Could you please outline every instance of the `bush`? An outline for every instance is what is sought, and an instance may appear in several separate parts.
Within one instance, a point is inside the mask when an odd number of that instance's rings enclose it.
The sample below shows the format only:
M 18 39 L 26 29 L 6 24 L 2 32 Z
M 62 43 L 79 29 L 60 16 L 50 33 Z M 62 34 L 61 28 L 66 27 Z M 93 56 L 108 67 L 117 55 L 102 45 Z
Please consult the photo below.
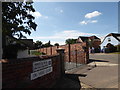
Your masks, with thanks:
M 117 52 L 120 52 L 120 44 L 118 45 L 115 46 Z
M 106 46 L 105 52 L 107 53 L 116 52 L 116 47 L 110 43 L 109 42 Z
M 34 50 L 35 51 L 31 51 L 31 54 L 34 55 L 45 55 L 45 53 Z
M 94 51 L 96 53 L 100 53 L 100 48 L 95 48 Z

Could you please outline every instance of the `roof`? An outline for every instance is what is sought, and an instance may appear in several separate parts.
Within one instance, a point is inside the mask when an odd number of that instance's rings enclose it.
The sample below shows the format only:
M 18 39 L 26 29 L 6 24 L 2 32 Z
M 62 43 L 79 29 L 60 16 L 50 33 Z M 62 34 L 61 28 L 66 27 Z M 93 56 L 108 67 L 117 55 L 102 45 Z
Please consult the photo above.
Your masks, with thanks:
M 6 37 L 9 39 L 13 39 L 13 40 L 17 42 L 15 43 L 22 45 L 26 47 L 30 47 L 30 44 L 33 44 L 33 39 L 18 39 L 14 37 L 8 36 Z
M 100 38 L 98 38 L 98 37 L 94 35 L 95 36 L 91 36 L 88 38 L 93 39 L 99 39 L 100 40 Z
M 80 36 L 77 38 L 82 38 L 80 39 L 84 42 L 88 40 L 89 38 L 90 37 Z
M 106 38 L 107 37 L 112 36 L 118 40 L 120 43 L 120 33 L 111 33 L 109 34 L 103 39 L 102 44 Z
M 106 36 L 106 37 L 109 36 L 120 36 L 120 33 L 111 33 Z
M 92 36 L 88 37 L 84 36 L 80 36 L 77 38 L 82 38 L 80 39 L 84 42 L 88 40 L 89 39 L 94 40 L 95 39 L 99 39 L 99 40 L 101 39 L 96 36 Z

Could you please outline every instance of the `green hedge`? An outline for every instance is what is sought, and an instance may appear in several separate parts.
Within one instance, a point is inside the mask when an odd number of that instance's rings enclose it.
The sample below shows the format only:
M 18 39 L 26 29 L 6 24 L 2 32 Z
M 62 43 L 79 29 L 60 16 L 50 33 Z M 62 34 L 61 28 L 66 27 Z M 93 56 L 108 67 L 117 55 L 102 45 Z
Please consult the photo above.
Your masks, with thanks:
M 31 54 L 34 55 L 45 55 L 45 53 L 34 50 L 32 51 L 31 49 Z

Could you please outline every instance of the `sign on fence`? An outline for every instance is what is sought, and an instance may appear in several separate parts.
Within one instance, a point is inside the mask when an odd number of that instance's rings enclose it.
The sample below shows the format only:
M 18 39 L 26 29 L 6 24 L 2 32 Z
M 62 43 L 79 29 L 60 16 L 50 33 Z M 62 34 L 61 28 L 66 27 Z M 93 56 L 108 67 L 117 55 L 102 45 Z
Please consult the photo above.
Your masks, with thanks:
M 52 63 L 51 59 L 47 59 L 42 61 L 33 62 L 33 72 L 35 72 L 48 67 L 52 66 Z
M 35 72 L 31 73 L 31 80 L 33 80 L 37 78 L 45 75 L 51 72 L 52 72 L 52 67 L 48 67 L 48 68 Z
M 37 78 L 47 74 L 51 72 L 52 72 L 53 68 L 52 70 L 52 60 L 51 59 L 47 59 L 42 61 L 33 62 L 33 73 L 31 73 L 31 80 L 33 80 Z

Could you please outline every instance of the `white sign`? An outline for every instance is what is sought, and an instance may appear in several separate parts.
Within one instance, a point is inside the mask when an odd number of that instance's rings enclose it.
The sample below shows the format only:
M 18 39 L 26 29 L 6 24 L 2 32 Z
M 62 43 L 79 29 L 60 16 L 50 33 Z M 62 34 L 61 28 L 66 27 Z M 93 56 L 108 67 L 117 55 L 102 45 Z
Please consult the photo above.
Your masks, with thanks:
M 48 67 L 52 66 L 52 60 L 51 59 L 47 59 L 42 61 L 33 62 L 33 72 L 35 72 Z
M 33 80 L 37 78 L 47 74 L 51 72 L 52 72 L 52 67 L 48 67 L 48 68 L 35 72 L 31 73 L 31 80 Z
M 52 60 L 51 59 L 47 59 L 42 61 L 33 62 L 33 73 L 31 73 L 31 80 L 33 80 L 37 78 L 47 74 L 53 71 L 52 66 Z

